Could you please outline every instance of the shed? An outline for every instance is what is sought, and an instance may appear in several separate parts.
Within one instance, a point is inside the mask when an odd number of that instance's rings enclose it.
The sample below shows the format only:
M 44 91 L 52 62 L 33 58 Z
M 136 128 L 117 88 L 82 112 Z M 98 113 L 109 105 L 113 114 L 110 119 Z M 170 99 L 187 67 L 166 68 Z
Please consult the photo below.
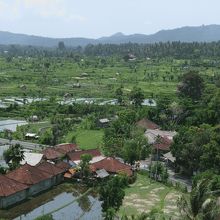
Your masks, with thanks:
M 102 179 L 108 177 L 109 175 L 109 174 L 105 169 L 101 169 L 96 171 L 97 177 Z
M 104 169 L 108 172 L 114 174 L 118 174 L 123 173 L 129 175 L 127 176 L 132 176 L 133 173 L 132 170 L 131 166 L 123 163 L 113 158 L 109 157 L 102 160 L 92 164 L 93 165 L 90 165 L 92 169 L 98 170 L 103 169 Z
M 136 123 L 137 126 L 146 130 L 149 129 L 153 129 L 153 130 L 161 128 L 159 127 L 160 126 L 150 120 L 146 118 L 144 118 L 140 120 Z

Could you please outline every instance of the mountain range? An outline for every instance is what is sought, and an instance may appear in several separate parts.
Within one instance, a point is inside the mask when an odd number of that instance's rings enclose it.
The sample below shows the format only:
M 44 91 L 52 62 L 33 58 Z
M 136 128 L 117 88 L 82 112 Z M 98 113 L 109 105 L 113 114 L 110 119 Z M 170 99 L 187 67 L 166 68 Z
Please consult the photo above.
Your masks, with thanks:
M 141 34 L 124 35 L 123 33 L 117 33 L 111 36 L 107 37 L 102 37 L 97 39 L 87 38 L 53 38 L 37 36 L 22 34 L 17 34 L 9 32 L 0 31 L 0 44 L 5 45 L 15 44 L 20 45 L 26 45 L 46 47 L 57 47 L 58 43 L 62 40 L 67 47 L 85 46 L 89 44 L 113 44 L 130 43 L 128 42 L 135 43 L 141 43 L 145 44 L 148 43 L 165 42 L 169 41 L 171 42 L 175 41 L 188 42 L 205 42 L 220 41 L 220 25 L 201 25 L 203 26 L 191 27 L 187 26 L 170 30 L 162 30 L 154 34 L 149 35 Z

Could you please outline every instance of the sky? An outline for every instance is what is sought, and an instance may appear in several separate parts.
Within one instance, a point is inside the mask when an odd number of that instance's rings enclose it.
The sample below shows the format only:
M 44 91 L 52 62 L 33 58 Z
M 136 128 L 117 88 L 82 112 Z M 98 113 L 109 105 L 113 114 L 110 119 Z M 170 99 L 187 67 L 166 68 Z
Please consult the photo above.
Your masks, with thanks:
M 220 24 L 220 0 L 0 0 L 0 30 L 12 32 L 51 37 L 79 37 L 96 38 L 104 36 L 109 36 L 117 32 L 121 32 L 125 34 L 132 34 L 136 33 L 151 34 L 163 29 L 171 29 L 184 26 L 196 26 L 212 24 Z

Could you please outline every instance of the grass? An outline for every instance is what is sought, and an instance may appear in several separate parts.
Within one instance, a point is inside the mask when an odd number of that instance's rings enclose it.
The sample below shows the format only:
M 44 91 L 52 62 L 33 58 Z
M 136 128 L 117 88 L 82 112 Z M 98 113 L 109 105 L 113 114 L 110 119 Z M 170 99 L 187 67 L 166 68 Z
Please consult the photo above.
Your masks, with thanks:
M 84 150 L 91 149 L 99 148 L 101 146 L 102 142 L 103 134 L 103 130 L 88 130 L 78 129 L 75 134 L 77 143 L 80 147 L 80 148 Z M 66 138 L 66 141 L 69 142 L 71 137 L 73 133 L 72 132 L 68 134 Z
M 150 180 L 146 175 L 138 174 L 136 182 L 129 187 L 125 191 L 125 197 L 123 201 L 123 205 L 121 207 L 119 211 L 119 216 L 127 215 L 128 216 L 135 215 L 135 216 L 144 212 L 146 213 L 151 211 L 152 209 L 156 209 L 162 211 L 171 216 L 175 216 L 178 220 L 178 210 L 176 206 L 176 199 L 180 196 L 180 192 L 176 191 L 173 187 L 169 187 L 157 182 Z

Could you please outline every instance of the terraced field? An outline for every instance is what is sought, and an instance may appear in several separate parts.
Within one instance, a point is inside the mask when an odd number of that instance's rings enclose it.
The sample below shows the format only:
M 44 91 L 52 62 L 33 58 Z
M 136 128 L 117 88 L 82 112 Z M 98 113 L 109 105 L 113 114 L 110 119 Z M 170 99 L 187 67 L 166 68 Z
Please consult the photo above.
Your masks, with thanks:
M 119 212 L 119 215 L 122 216 L 125 214 L 129 216 L 144 213 L 149 213 L 152 209 L 156 209 L 161 211 L 168 216 L 172 217 L 172 220 L 177 220 L 181 219 L 180 216 L 177 205 L 177 200 L 181 194 L 172 187 L 168 187 L 159 183 L 152 181 L 145 175 L 141 175 L 139 174 L 136 182 L 129 187 L 126 191 L 126 195 L 124 199 L 123 204 Z

